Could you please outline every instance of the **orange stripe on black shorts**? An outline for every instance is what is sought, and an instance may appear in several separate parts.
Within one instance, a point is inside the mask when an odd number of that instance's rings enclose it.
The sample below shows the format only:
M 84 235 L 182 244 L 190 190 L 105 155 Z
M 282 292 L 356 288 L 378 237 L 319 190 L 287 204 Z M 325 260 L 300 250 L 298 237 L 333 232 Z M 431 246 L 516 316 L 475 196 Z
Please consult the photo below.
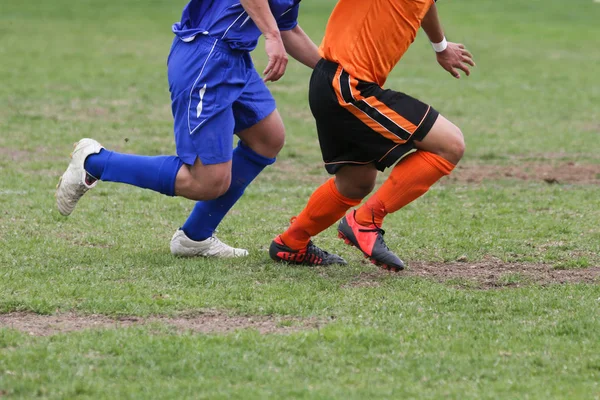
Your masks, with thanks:
M 375 85 L 382 92 L 386 92 L 375 84 L 362 81 L 350 76 L 340 65 L 331 85 L 336 89 L 339 104 L 345 108 L 358 118 L 366 125 L 383 136 L 397 143 L 405 143 L 415 133 L 430 110 L 430 106 L 427 106 L 418 124 L 412 122 L 383 102 L 380 97 L 384 97 L 380 92 L 365 96 L 359 88 L 359 84 L 364 88 L 365 92 L 369 92 L 369 86 Z
M 413 148 L 415 140 L 422 140 L 432 127 L 439 113 L 428 105 L 404 93 L 383 89 L 375 83 L 360 80 L 347 73 L 341 65 L 322 59 L 317 65 L 311 78 L 309 97 L 310 106 L 317 123 L 320 145 L 327 170 L 332 174 L 344 165 L 374 163 L 380 171 L 389 166 Z

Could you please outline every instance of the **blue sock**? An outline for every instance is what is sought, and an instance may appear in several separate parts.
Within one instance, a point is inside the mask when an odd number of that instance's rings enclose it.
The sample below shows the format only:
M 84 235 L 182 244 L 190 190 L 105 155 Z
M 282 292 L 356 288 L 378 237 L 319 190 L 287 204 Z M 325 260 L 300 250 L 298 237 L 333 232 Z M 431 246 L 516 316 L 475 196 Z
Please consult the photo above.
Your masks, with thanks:
M 104 170 L 107 161 L 111 152 L 104 149 L 101 149 L 99 153 L 89 155 L 86 159 L 84 164 L 84 168 L 88 174 L 92 175 L 95 179 L 100 179 Z
M 273 164 L 276 158 L 268 158 L 258 154 L 240 140 L 237 146 L 233 153 L 232 162 L 232 182 L 227 192 L 219 198 L 208 201 L 201 201 L 197 202 L 191 214 L 183 226 L 182 229 L 189 238 L 196 241 L 204 240 L 213 235 L 216 228 L 228 212 L 243 194 L 246 188 L 266 166 Z
M 177 174 L 183 163 L 178 157 L 172 156 L 142 156 L 127 154 L 123 154 L 102 149 L 99 153 L 88 156 L 85 162 L 84 168 L 90 175 L 103 181 L 126 183 L 135 186 L 156 191 L 169 196 L 175 196 L 175 182 Z

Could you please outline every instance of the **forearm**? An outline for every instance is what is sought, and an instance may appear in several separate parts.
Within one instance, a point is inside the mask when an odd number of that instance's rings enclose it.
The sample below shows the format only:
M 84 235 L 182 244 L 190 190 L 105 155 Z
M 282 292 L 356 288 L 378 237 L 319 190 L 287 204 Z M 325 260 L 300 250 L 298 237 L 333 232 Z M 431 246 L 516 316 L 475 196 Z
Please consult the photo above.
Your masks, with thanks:
M 315 44 L 301 28 L 298 24 L 296 27 L 288 31 L 281 32 L 282 39 L 287 53 L 301 63 L 313 69 L 321 57 L 319 56 L 318 48 Z
M 280 34 L 276 21 L 271 11 L 267 0 L 240 0 L 241 5 L 255 24 L 266 38 L 279 36 Z
M 433 4 L 423 19 L 421 26 L 427 35 L 431 43 L 438 43 L 442 42 L 444 38 L 444 34 L 438 14 L 436 4 Z

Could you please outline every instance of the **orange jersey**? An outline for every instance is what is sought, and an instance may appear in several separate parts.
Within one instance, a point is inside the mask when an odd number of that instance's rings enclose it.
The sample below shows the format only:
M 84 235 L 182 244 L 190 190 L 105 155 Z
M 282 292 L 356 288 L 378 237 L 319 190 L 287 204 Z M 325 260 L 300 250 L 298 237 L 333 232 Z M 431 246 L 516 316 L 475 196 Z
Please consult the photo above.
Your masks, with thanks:
M 328 60 L 340 64 L 349 74 L 358 79 L 376 83 L 383 86 L 389 74 L 413 42 L 422 20 L 435 0 L 340 0 L 334 9 L 327 26 L 324 38 L 319 50 L 322 57 Z

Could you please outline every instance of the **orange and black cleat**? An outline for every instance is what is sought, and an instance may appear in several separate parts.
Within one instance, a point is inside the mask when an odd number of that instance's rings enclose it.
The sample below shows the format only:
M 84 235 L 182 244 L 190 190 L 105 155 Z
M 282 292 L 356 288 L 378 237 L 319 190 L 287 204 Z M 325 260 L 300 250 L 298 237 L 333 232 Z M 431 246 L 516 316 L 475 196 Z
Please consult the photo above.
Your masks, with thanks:
M 298 250 L 294 250 L 286 246 L 281 239 L 279 235 L 270 244 L 269 254 L 272 259 L 279 262 L 283 262 L 300 265 L 321 266 L 336 264 L 345 265 L 347 264 L 344 259 L 334 254 L 331 254 L 319 248 L 310 241 L 305 248 Z
M 355 219 L 355 211 L 352 211 L 343 217 L 338 226 L 338 236 L 344 240 L 346 244 L 356 247 L 374 264 L 384 269 L 396 272 L 403 270 L 405 266 L 402 260 L 388 248 L 383 238 L 385 231 L 374 224 L 366 227 L 358 224 Z

